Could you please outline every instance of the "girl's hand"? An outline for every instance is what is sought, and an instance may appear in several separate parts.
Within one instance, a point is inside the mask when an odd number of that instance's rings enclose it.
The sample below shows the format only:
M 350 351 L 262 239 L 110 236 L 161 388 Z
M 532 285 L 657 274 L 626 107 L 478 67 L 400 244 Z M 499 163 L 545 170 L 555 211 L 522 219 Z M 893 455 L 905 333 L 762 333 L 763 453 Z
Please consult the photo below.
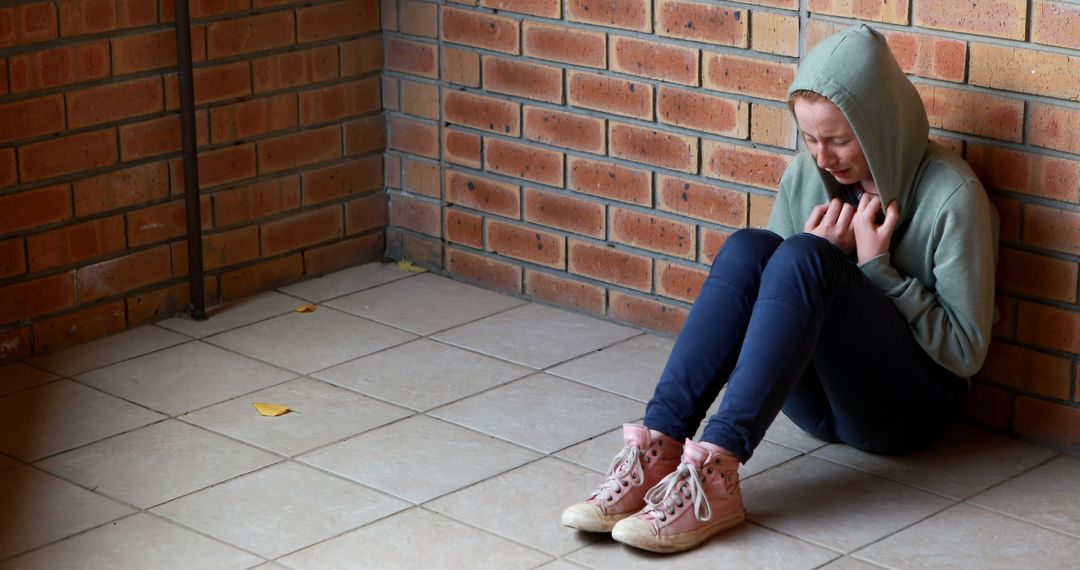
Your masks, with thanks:
M 880 212 L 880 198 L 864 191 L 853 220 L 853 224 L 858 260 L 860 264 L 889 251 L 890 241 L 899 219 L 899 207 L 895 200 L 890 202 L 886 210 L 884 222 L 879 225 L 877 219 Z
M 853 230 L 852 222 L 856 209 L 850 204 L 845 202 L 839 198 L 833 198 L 829 203 L 823 204 L 814 208 L 804 226 L 804 231 L 826 239 L 846 254 L 850 254 L 856 247 L 856 237 Z

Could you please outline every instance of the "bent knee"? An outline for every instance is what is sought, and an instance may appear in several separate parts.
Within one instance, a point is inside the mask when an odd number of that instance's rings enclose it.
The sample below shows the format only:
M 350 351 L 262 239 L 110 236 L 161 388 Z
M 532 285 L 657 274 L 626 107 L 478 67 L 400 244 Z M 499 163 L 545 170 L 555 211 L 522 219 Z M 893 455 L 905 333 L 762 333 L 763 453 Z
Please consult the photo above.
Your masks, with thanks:
M 733 261 L 748 261 L 763 264 L 769 259 L 784 240 L 777 233 L 767 230 L 752 228 L 744 228 L 735 232 L 728 237 L 714 259 L 712 266 L 713 270 Z

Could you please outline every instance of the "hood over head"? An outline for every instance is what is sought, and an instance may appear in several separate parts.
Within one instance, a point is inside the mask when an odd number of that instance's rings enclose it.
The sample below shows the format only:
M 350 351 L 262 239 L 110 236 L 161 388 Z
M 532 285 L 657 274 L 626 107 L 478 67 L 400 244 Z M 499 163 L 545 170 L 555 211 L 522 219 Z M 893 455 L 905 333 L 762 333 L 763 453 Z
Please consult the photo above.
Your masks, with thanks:
M 788 92 L 788 96 L 797 91 L 808 90 L 821 94 L 838 107 L 849 122 L 863 151 L 880 195 L 883 209 L 894 199 L 900 206 L 902 219 L 908 218 L 910 192 L 928 144 L 929 124 L 921 97 L 898 65 L 881 34 L 866 25 L 857 25 L 822 40 L 803 59 Z M 823 181 L 831 196 L 835 195 L 838 184 L 832 176 L 819 169 Z

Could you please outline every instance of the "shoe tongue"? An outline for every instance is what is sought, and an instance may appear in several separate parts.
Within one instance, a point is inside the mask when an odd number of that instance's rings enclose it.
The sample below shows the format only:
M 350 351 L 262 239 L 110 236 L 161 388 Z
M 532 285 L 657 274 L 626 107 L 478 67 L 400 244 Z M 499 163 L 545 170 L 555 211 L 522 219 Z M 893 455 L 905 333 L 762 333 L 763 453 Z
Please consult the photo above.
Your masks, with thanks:
M 690 464 L 699 469 L 708 461 L 710 455 L 707 449 L 695 443 L 688 438 L 683 447 L 681 462 Z
M 624 424 L 624 445 L 635 447 L 639 449 L 648 449 L 650 438 L 649 430 L 643 426 L 628 424 Z

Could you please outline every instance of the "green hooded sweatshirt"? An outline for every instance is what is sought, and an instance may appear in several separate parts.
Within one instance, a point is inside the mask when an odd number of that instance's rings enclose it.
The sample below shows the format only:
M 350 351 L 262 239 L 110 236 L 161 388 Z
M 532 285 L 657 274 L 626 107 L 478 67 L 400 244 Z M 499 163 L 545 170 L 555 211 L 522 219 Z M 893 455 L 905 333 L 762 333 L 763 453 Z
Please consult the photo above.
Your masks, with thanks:
M 920 96 L 899 67 L 880 33 L 862 24 L 825 39 L 804 58 L 788 91 L 811 90 L 824 96 L 842 110 L 862 148 L 884 207 L 894 199 L 900 207 L 900 221 L 893 235 L 889 252 L 859 264 L 865 275 L 886 293 L 907 321 L 917 342 L 937 363 L 958 376 L 970 377 L 981 367 L 987 353 L 994 316 L 994 285 L 999 218 L 977 177 L 960 157 L 929 140 L 928 120 Z M 768 227 L 784 238 L 801 231 L 813 208 L 847 193 L 831 175 L 817 166 L 813 157 L 806 151 L 799 153 L 783 175 Z

